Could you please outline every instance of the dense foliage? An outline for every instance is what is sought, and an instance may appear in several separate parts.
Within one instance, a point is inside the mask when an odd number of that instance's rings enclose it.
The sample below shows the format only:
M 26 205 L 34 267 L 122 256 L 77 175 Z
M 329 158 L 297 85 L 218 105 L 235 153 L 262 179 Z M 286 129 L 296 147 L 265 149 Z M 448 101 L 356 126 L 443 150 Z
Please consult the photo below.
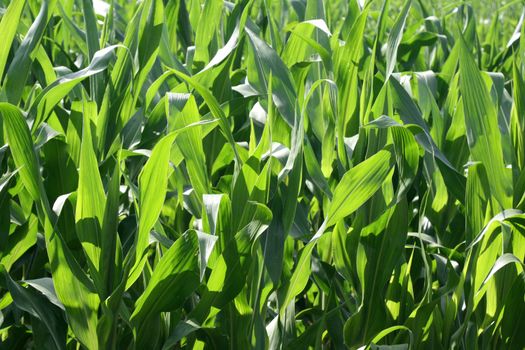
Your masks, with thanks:
M 0 0 L 0 334 L 3 348 L 74 349 L 307 349 L 379 348 L 404 349 L 521 349 L 525 347 L 525 33 L 523 0 L 486 5 L 437 1 L 207 0 Z

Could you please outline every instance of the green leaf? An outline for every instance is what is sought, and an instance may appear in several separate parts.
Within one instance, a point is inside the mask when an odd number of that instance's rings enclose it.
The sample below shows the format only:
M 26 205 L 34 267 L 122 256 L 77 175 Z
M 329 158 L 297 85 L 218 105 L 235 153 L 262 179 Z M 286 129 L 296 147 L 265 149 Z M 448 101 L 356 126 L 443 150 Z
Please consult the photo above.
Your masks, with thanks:
M 95 53 L 91 62 L 87 67 L 77 72 L 71 73 L 58 78 L 58 79 L 44 89 L 37 97 L 31 106 L 29 113 L 29 117 L 32 122 L 32 130 L 36 130 L 37 127 L 48 118 L 53 109 L 73 88 L 85 79 L 98 73 L 106 69 L 113 57 L 113 51 L 120 45 L 115 45 L 100 50 Z
M 412 0 L 407 0 L 404 5 L 396 20 L 388 37 L 387 44 L 386 62 L 386 66 L 385 81 L 387 81 L 394 70 L 397 60 L 397 52 L 402 39 L 403 33 L 404 28 L 410 8 Z
M 207 288 L 199 303 L 189 316 L 200 323 L 204 322 L 212 310 L 212 307 L 219 308 L 223 307 L 240 293 L 244 286 L 252 259 L 250 255 L 250 251 L 253 245 L 260 235 L 267 229 L 272 217 L 271 211 L 264 205 L 252 202 L 248 202 L 247 209 L 252 213 L 248 219 L 248 224 L 241 228 L 236 234 L 234 239 L 230 240 L 222 253 L 215 262 L 212 272 L 207 281 Z
M 91 349 L 98 349 L 99 346 L 97 338 L 98 307 L 100 303 L 100 299 L 94 291 L 93 283 L 83 271 L 58 232 L 55 232 L 48 218 L 45 218 L 45 225 L 46 245 L 51 267 L 51 273 L 58 298 L 64 306 L 68 317 L 68 323 L 75 335 L 84 346 Z
M 491 177 L 490 186 L 492 195 L 496 198 L 500 206 L 497 211 L 501 209 L 510 209 L 512 205 L 512 182 L 510 178 L 510 172 L 506 169 L 503 158 L 501 135 L 499 129 L 497 117 L 497 109 L 493 104 L 481 73 L 477 67 L 464 39 L 460 38 L 460 90 L 462 95 L 468 143 L 473 160 L 482 162 L 487 172 Z
M 92 60 L 96 52 L 100 50 L 99 42 L 99 38 L 97 26 L 97 21 L 92 2 L 91 0 L 82 0 L 82 8 L 84 16 L 84 21 L 86 29 L 86 39 L 88 50 L 89 60 Z M 103 81 L 99 77 L 95 76 L 90 78 L 91 92 L 91 97 L 96 101 L 100 101 L 102 91 L 103 87 Z
M 8 142 L 15 165 L 19 168 L 19 175 L 25 187 L 34 201 L 39 201 L 42 196 L 43 189 L 40 176 L 39 167 L 39 163 L 34 150 L 30 132 L 25 119 L 21 111 L 15 106 L 8 103 L 0 103 L 0 113 L 2 117 Z
M 382 150 L 349 170 L 341 179 L 333 192 L 334 196 L 325 219 L 326 227 L 330 227 L 356 210 L 375 194 L 381 187 L 381 186 L 391 173 L 392 165 L 392 153 L 388 150 Z
M 171 311 L 180 308 L 184 302 L 199 285 L 199 240 L 195 231 L 188 231 L 175 241 L 175 242 L 164 254 L 155 268 L 148 284 L 144 292 L 137 300 L 135 304 L 135 310 L 131 317 L 131 322 L 137 330 L 138 344 L 146 344 L 148 335 L 144 333 L 145 325 L 151 322 L 151 318 L 159 315 L 161 311 Z
M 102 238 L 101 229 L 103 221 L 105 206 L 105 195 L 101 179 L 95 154 L 93 148 L 93 143 L 91 135 L 91 120 L 96 118 L 96 106 L 94 102 L 86 102 L 82 104 L 83 116 L 82 141 L 81 146 L 76 208 L 75 213 L 75 219 L 78 237 L 89 260 L 92 270 L 92 275 L 99 290 L 103 290 L 103 283 L 100 279 L 100 262 L 102 243 Z
M 127 287 L 131 286 L 139 276 L 145 261 L 145 252 L 148 245 L 150 231 L 157 220 L 163 207 L 167 189 L 170 151 L 172 145 L 177 134 L 173 132 L 162 138 L 154 147 L 150 157 L 140 174 L 139 179 L 139 226 L 135 242 L 134 264 L 127 282 Z
M 51 18 L 56 4 L 56 0 L 44 0 L 40 8 L 40 12 L 29 29 L 19 49 L 17 50 L 6 74 L 3 88 L 7 96 L 8 103 L 18 104 L 22 96 L 23 89 L 28 78 L 32 62 L 37 49 L 44 34 L 44 31 L 48 23 Z
M 46 328 L 53 340 L 53 345 L 58 349 L 66 349 L 66 328 L 60 316 L 60 310 L 54 305 L 45 302 L 45 298 L 35 291 L 30 288 L 25 288 L 21 286 L 11 278 L 7 272 L 2 268 L 2 274 L 7 283 L 8 289 L 12 296 L 14 302 L 17 307 L 26 312 L 39 319 Z
M 25 4 L 25 0 L 13 0 L 9 5 L 6 11 L 3 15 L 0 24 L 0 32 L 3 33 L 3 39 L 0 48 L 0 81 L 2 78 L 5 70 L 9 52 L 14 38 L 16 34 L 18 26 Z
M 285 120 L 290 126 L 294 124 L 295 117 L 294 113 L 297 95 L 290 72 L 286 67 L 277 53 L 270 46 L 248 27 L 245 28 L 246 32 L 250 41 L 252 51 L 249 57 L 250 63 L 248 66 L 248 78 L 252 86 L 262 95 L 266 95 L 269 91 L 268 84 L 271 74 L 272 84 L 272 97 L 275 105 Z
M 202 140 L 203 136 L 199 127 L 194 127 L 180 133 L 177 138 L 176 143 L 182 154 L 185 160 L 190 180 L 197 194 L 198 200 L 202 201 L 202 195 L 210 192 L 209 180 L 207 175 L 206 160 L 202 144 Z M 198 107 L 193 96 L 191 96 L 180 110 L 177 108 L 176 103 L 172 102 L 173 93 L 167 93 L 167 110 L 168 120 L 170 127 L 170 131 L 180 129 L 197 122 L 200 121 Z
M 16 229 L 14 233 L 9 236 L 4 249 L 5 253 L 1 254 L 0 265 L 4 266 L 5 270 L 9 272 L 14 264 L 33 246 L 37 243 L 37 234 L 38 222 L 36 216 L 31 216 L 28 221 L 28 222 Z
M 201 95 L 208 106 L 210 108 L 211 112 L 216 119 L 218 119 L 221 131 L 229 143 L 234 153 L 236 161 L 237 166 L 241 166 L 241 160 L 238 153 L 235 141 L 233 135 L 231 131 L 231 127 L 225 114 L 215 97 L 211 94 L 209 90 L 192 77 L 189 76 L 179 71 L 173 70 L 174 74 L 186 82 L 190 85 Z
M 221 0 L 206 0 L 200 16 L 198 25 L 196 29 L 195 40 L 196 47 L 194 61 L 208 63 L 210 58 L 209 47 L 218 29 L 222 15 L 223 6 L 224 2 Z

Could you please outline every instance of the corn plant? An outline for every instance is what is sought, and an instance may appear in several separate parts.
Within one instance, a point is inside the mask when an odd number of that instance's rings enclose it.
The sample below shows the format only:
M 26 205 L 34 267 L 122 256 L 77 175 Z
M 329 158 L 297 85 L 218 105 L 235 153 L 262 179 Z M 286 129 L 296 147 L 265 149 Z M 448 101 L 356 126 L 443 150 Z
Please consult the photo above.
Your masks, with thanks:
M 2 348 L 86 349 L 525 349 L 525 52 L 524 0 L 490 3 L 418 0 L 141 0 L 0 0 L 0 331 Z

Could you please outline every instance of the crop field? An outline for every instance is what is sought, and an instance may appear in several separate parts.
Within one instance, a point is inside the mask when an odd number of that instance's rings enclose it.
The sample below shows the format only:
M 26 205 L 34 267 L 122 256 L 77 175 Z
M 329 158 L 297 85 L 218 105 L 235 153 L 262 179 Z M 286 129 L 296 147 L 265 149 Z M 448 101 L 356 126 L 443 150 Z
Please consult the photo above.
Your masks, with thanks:
M 0 349 L 149 349 L 272 349 L 525 349 L 525 1 L 332 0 L 0 0 Z

